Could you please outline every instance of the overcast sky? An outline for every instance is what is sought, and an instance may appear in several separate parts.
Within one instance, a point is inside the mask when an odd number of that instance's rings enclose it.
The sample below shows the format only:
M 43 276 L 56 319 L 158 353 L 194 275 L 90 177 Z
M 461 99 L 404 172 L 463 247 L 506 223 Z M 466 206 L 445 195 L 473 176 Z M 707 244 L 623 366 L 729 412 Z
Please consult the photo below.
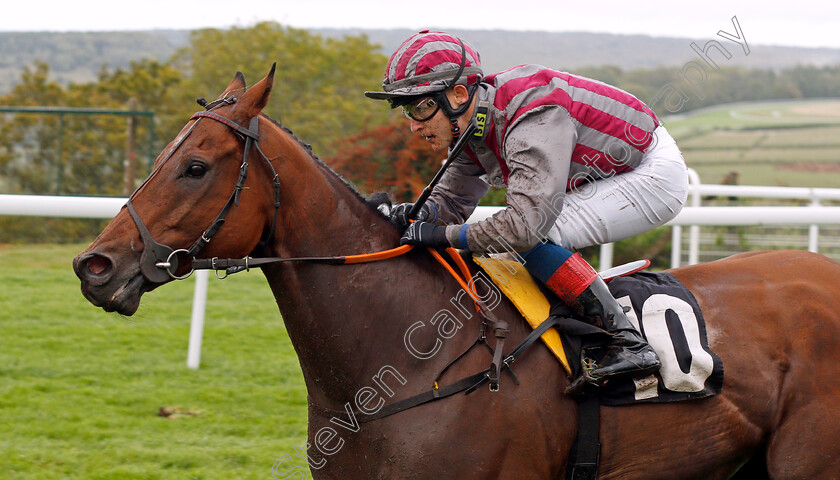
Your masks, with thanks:
M 221 28 L 233 26 L 247 27 L 259 21 L 275 21 L 283 25 L 300 28 L 329 27 L 392 28 L 437 28 L 566 31 L 581 31 L 713 39 L 719 30 L 735 34 L 731 18 L 736 15 L 747 42 L 753 44 L 840 48 L 840 2 L 833 0 L 742 0 L 655 0 L 651 1 L 609 0 L 586 1 L 540 0 L 419 1 L 329 0 L 140 0 L 129 1 L 109 0 L 46 0 L 8 1 L 0 8 L 0 31 L 104 31 L 123 30 Z

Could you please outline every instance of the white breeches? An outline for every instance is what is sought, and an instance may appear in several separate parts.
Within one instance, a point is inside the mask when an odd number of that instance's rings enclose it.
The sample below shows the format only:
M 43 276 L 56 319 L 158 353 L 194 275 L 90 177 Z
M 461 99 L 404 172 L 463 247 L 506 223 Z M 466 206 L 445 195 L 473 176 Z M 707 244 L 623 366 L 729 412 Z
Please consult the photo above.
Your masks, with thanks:
M 566 194 L 560 216 L 547 235 L 551 241 L 568 249 L 576 249 L 613 242 L 640 234 L 662 225 L 675 217 L 683 207 L 688 194 L 688 177 L 685 163 L 675 141 L 661 125 L 654 132 L 656 143 L 646 151 L 639 166 L 633 170 L 585 184 Z

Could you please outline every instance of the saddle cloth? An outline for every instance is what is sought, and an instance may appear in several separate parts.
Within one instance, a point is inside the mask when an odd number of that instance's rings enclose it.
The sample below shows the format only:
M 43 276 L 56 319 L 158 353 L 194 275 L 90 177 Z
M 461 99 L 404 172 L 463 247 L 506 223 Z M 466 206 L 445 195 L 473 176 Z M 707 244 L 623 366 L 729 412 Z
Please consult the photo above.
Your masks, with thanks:
M 702 313 L 692 293 L 670 273 L 639 272 L 628 276 L 612 278 L 608 284 L 612 293 L 622 306 L 631 308 L 626 315 L 656 351 L 662 363 L 660 371 L 650 376 L 638 379 L 613 380 L 599 390 L 601 403 L 607 405 L 620 405 L 644 402 L 669 402 L 707 397 L 720 393 L 723 383 L 723 362 L 709 347 Z M 496 256 L 482 256 L 473 258 L 503 294 L 508 297 L 534 329 L 551 314 L 567 317 L 558 328 L 548 330 L 541 339 L 573 379 L 580 375 L 582 352 L 595 345 L 604 343 L 604 331 L 573 318 L 567 308 L 553 295 L 548 293 L 534 280 L 521 263 Z

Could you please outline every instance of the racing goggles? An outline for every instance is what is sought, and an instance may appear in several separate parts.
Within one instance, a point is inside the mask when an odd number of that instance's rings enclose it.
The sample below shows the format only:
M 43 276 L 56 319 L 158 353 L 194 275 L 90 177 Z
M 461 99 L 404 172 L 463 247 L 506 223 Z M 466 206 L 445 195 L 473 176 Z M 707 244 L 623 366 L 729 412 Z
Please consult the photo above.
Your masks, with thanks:
M 432 97 L 426 97 L 417 101 L 402 105 L 403 113 L 406 117 L 414 120 L 418 122 L 424 122 L 432 118 L 441 108 L 440 102 Z

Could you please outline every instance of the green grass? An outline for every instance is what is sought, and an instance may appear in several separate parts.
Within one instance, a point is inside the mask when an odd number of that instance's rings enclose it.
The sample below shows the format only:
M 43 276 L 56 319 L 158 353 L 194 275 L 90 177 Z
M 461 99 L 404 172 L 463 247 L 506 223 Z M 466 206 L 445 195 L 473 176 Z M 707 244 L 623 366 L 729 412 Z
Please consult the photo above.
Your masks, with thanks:
M 211 276 L 201 368 L 195 372 L 185 365 L 194 280 L 166 285 L 145 296 L 139 312 L 129 319 L 94 308 L 83 298 L 69 262 L 82 245 L 41 245 L 0 247 L 0 329 L 0 479 L 216 479 L 271 478 L 272 463 L 285 453 L 293 457 L 286 464 L 304 465 L 295 455 L 294 446 L 306 444 L 306 396 L 299 365 L 268 286 L 260 272 L 243 273 L 221 282 Z M 177 407 L 182 414 L 167 418 L 157 415 L 161 407 Z
M 682 115 L 666 117 L 664 122 L 683 152 L 689 166 L 697 171 L 704 183 L 719 183 L 733 172 L 739 173 L 739 183 L 747 185 L 770 185 L 812 187 L 840 187 L 840 99 L 822 99 L 743 103 L 717 106 Z
M 689 137 L 679 143 L 680 148 L 684 150 L 694 150 L 727 149 L 736 150 L 753 148 L 761 142 L 767 136 L 761 132 L 753 131 L 714 130 L 698 135 Z
M 729 129 L 733 130 L 799 127 L 803 128 L 809 126 L 820 127 L 840 125 L 840 99 L 817 99 L 812 100 L 766 101 L 748 102 L 716 106 L 697 110 L 693 112 L 667 117 L 663 119 L 670 132 L 677 138 L 703 131 Z
M 801 146 L 810 148 L 821 147 L 840 147 L 840 126 L 834 126 L 832 127 L 814 127 L 802 130 L 797 128 L 771 130 L 772 134 L 768 136 L 761 146 L 766 148 L 777 147 L 783 147 L 788 148 Z

